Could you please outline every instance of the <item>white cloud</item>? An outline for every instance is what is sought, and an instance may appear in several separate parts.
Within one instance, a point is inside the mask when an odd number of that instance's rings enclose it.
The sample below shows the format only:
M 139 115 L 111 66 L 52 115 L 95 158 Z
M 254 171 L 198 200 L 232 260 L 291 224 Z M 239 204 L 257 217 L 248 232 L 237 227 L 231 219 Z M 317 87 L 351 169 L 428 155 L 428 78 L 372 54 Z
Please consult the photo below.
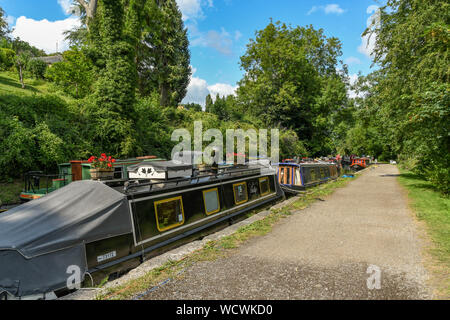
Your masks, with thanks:
M 218 93 L 220 97 L 225 97 L 231 95 L 235 95 L 237 90 L 238 86 L 232 86 L 228 84 L 218 83 L 207 87 L 210 93 L 213 98 L 214 101 Z
M 58 3 L 61 7 L 63 12 L 67 15 L 72 15 L 81 16 L 81 14 L 79 6 L 75 5 L 77 1 L 73 0 L 57 0 Z
M 192 39 L 190 41 L 191 46 L 196 47 L 194 46 L 208 47 L 213 48 L 219 52 L 225 55 L 232 55 L 232 48 L 233 40 L 230 34 L 223 28 L 222 28 L 220 32 L 213 30 L 206 32 L 201 32 L 196 29 L 193 25 L 190 30 L 191 30 Z M 234 36 L 235 40 L 240 33 Z
M 55 52 L 57 43 L 58 43 L 58 51 L 62 52 L 70 47 L 64 39 L 63 32 L 72 28 L 80 26 L 80 22 L 78 18 L 71 17 L 64 20 L 54 21 L 49 21 L 46 19 L 39 21 L 22 16 L 17 19 L 12 35 L 21 39 L 40 49 L 43 49 L 45 52 L 50 53 Z
M 341 14 L 345 12 L 338 4 L 330 4 L 326 6 L 325 6 L 324 10 L 326 14 L 334 13 L 335 14 Z
M 235 31 L 234 40 L 237 41 L 242 37 L 242 33 L 239 31 Z
M 318 11 L 322 11 L 326 14 L 335 14 L 339 15 L 344 13 L 347 10 L 342 9 L 338 4 L 329 4 L 325 6 L 313 6 L 309 11 L 307 14 L 308 15 Z
M 366 9 L 367 14 L 371 14 L 377 11 L 380 8 L 376 5 L 370 5 L 367 9 L 367 11 Z
M 5 20 L 6 20 L 7 24 L 10 26 L 14 25 L 14 24 L 16 20 L 17 19 L 13 16 L 8 15 Z
M 363 54 L 372 59 L 374 58 L 374 51 L 376 44 L 377 39 L 376 34 L 368 34 L 361 37 L 361 44 L 358 48 L 358 51 Z M 379 7 L 375 5 L 372 5 L 367 8 L 366 12 L 371 15 L 367 20 L 367 27 L 373 30 L 379 26 L 381 17 L 380 16 L 380 11 Z
M 187 93 L 185 97 L 182 102 L 183 103 L 195 103 L 199 104 L 203 106 L 205 105 L 205 100 L 206 96 L 210 93 L 207 87 L 208 87 L 207 82 L 204 80 L 197 77 L 192 76 L 189 84 L 187 89 Z
M 345 59 L 345 63 L 348 65 L 358 64 L 362 64 L 361 63 L 360 59 L 359 59 L 355 57 L 352 56 Z
M 192 67 L 192 74 L 190 82 L 187 89 L 187 94 L 181 103 L 195 103 L 200 104 L 203 108 L 205 105 L 205 100 L 207 95 L 210 94 L 214 100 L 217 94 L 221 97 L 236 94 L 237 86 L 234 87 L 228 84 L 218 83 L 209 86 L 206 80 L 194 76 L 196 69 Z
M 356 74 L 351 74 L 349 77 L 351 87 L 352 86 L 356 83 L 358 79 L 358 75 Z M 354 98 L 358 97 L 358 94 L 353 90 L 348 90 L 348 94 L 349 98 Z
M 72 2 L 72 0 L 57 0 L 58 3 L 61 7 L 64 13 L 68 15 L 71 14 Z
M 176 0 L 181 12 L 182 12 L 182 16 L 184 21 L 189 20 L 203 19 L 204 18 L 204 14 L 202 9 L 202 5 L 203 6 L 213 7 L 213 0 Z

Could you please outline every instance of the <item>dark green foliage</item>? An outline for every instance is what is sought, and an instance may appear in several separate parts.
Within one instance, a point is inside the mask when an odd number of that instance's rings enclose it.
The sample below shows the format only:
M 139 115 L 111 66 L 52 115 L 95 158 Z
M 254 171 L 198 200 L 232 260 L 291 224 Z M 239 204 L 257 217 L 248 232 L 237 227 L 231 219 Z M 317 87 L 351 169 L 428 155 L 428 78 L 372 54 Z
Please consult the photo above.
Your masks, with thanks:
M 47 65 L 44 61 L 37 59 L 30 59 L 30 60 L 27 65 L 27 69 L 35 79 L 43 79 L 47 69 Z
M 81 50 L 74 48 L 63 53 L 63 61 L 53 64 L 47 71 L 46 78 L 53 82 L 65 92 L 76 98 L 82 98 L 91 92 L 93 84 L 93 64 Z
M 186 103 L 188 104 L 184 104 L 183 107 L 188 110 L 192 110 L 197 112 L 201 112 L 202 110 L 202 106 L 200 104 L 192 103 Z
M 207 112 L 211 112 L 212 108 L 214 103 L 210 94 L 208 94 L 205 99 L 206 100 L 205 105 L 205 111 Z
M 135 151 L 137 155 L 155 155 L 160 157 L 171 158 L 171 151 L 175 143 L 171 141 L 171 134 L 173 129 L 175 129 L 164 109 L 162 111 L 159 102 L 159 95 L 156 92 L 149 97 L 139 99 L 135 107 L 136 114 L 139 115 L 138 120 L 136 124 L 138 147 Z M 169 111 L 172 113 L 173 109 Z
M 33 46 L 32 46 L 27 42 L 20 40 L 20 38 L 16 38 L 12 40 L 8 40 L 8 47 L 13 50 L 18 54 L 23 53 L 27 53 L 29 56 L 34 57 L 46 56 L 45 52 Z
M 0 48 L 0 70 L 7 70 L 11 69 L 14 65 L 15 57 L 16 54 L 15 53 L 12 49 L 6 48 Z
M 221 120 L 227 121 L 231 119 L 229 110 L 226 99 L 225 97 L 221 98 L 218 93 L 214 102 L 215 103 L 212 103 L 208 109 L 209 110 L 208 112 L 215 114 Z
M 132 0 L 128 2 L 127 12 L 125 12 L 124 4 L 120 1 L 110 0 L 101 0 L 97 12 L 97 24 L 98 38 L 93 39 L 93 49 L 98 49 L 97 58 L 101 60 L 103 67 L 99 70 L 99 76 L 95 86 L 95 92 L 90 103 L 87 103 L 88 111 L 92 118 L 94 127 L 90 130 L 90 136 L 104 151 L 116 157 L 131 155 L 134 151 L 135 138 L 133 134 L 133 123 L 135 119 L 134 109 L 137 74 L 136 70 L 135 59 L 137 40 L 135 32 L 140 30 L 139 25 L 139 4 L 142 0 Z
M 137 54 L 139 81 L 139 88 L 142 95 L 147 95 L 157 88 L 161 98 L 160 101 L 161 106 L 171 106 L 176 107 L 186 95 L 191 73 L 190 64 L 189 42 L 180 11 L 175 0 L 148 0 L 145 8 L 146 12 L 144 29 L 142 34 L 143 38 L 139 46 Z
M 0 7 L 0 38 L 4 38 L 5 37 L 9 34 L 10 30 L 9 29 L 7 21 L 6 23 L 6 18 L 4 10 Z
M 43 170 L 54 171 L 58 162 L 66 161 L 73 156 L 80 153 L 80 141 L 84 138 L 79 135 L 79 118 L 62 99 L 54 96 L 27 96 L 21 97 L 13 95 L 0 95 L 0 138 L 0 178 L 9 177 L 19 177 L 25 172 L 31 170 Z
M 332 143 L 328 138 L 331 134 L 331 116 L 340 109 L 345 108 L 347 103 L 346 88 L 344 81 L 346 75 L 337 73 L 338 65 L 338 58 L 341 54 L 341 43 L 335 38 L 326 38 L 321 30 L 315 30 L 312 26 L 292 28 L 278 22 L 269 24 L 266 28 L 256 33 L 256 38 L 247 45 L 247 52 L 241 59 L 241 67 L 245 70 L 246 74 L 239 84 L 238 99 L 252 115 L 261 119 L 267 125 L 273 126 L 279 125 L 284 128 L 292 128 L 314 156 L 332 152 Z
M 367 33 L 374 32 L 377 38 L 375 52 L 375 62 L 380 65 L 380 70 L 368 76 L 360 85 L 361 91 L 366 91 L 366 97 L 357 101 L 359 108 L 357 125 L 350 132 L 348 144 L 364 149 L 364 146 L 371 147 L 374 153 L 386 157 L 396 157 L 416 172 L 428 178 L 442 192 L 448 193 L 450 184 L 450 148 L 449 67 L 448 47 L 449 37 L 449 1 L 391 0 L 380 10 L 380 25 L 374 29 L 367 29 Z M 366 135 L 362 140 L 362 134 L 355 134 L 364 130 Z M 361 141 L 354 141 L 357 136 Z M 378 141 L 378 147 L 374 140 Z

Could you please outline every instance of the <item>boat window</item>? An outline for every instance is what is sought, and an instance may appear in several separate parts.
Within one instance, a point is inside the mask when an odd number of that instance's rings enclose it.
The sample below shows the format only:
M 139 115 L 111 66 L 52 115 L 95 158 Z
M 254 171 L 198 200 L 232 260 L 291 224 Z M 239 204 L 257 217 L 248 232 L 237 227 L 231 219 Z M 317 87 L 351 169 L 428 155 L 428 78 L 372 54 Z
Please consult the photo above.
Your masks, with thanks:
M 203 197 L 205 209 L 206 214 L 209 215 L 216 213 L 220 211 L 220 204 L 219 197 L 218 188 L 213 188 L 215 189 L 204 190 L 203 193 Z
M 182 200 L 181 196 L 178 197 L 157 201 L 154 202 L 157 227 L 160 232 L 168 230 L 184 224 L 184 212 Z
M 300 168 L 296 168 L 295 171 L 295 185 L 299 185 L 298 186 L 302 185 L 300 170 Z
M 261 196 L 262 196 L 266 195 L 270 193 L 270 188 L 269 179 L 268 177 L 264 177 L 259 179 L 260 191 Z
M 280 177 L 279 182 L 282 184 L 286 183 L 284 181 L 284 174 L 285 168 L 283 167 L 281 167 L 279 173 L 280 171 Z
M 114 168 L 114 179 L 121 179 L 123 178 L 123 174 L 122 173 L 123 169 L 122 166 L 119 166 Z
M 316 173 L 315 168 L 310 168 L 310 174 L 311 180 L 312 182 L 316 180 Z
M 242 182 L 242 183 L 233 184 L 233 188 L 234 194 L 235 204 L 240 204 L 244 203 L 248 201 L 247 187 L 246 182 Z
M 291 179 L 291 175 L 290 175 L 292 168 L 288 167 L 287 169 L 286 167 L 286 184 L 292 184 Z

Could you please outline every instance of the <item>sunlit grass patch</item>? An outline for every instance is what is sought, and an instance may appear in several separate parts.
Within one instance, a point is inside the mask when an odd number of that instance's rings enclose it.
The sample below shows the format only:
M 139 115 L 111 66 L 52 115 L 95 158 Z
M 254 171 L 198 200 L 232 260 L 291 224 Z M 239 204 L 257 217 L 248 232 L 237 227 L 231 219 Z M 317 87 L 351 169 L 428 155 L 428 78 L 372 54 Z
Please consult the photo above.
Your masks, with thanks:
M 427 232 L 433 243 L 433 248 L 428 249 L 432 256 L 436 259 L 436 263 L 441 266 L 438 268 L 433 268 L 433 272 L 438 272 L 437 276 L 444 279 L 442 285 L 445 295 L 450 299 L 450 200 L 448 195 L 444 195 L 435 189 L 430 182 L 419 176 L 411 172 L 401 169 L 401 174 L 398 179 L 400 183 L 408 192 L 408 196 L 411 202 L 410 205 L 419 220 L 424 221 L 427 227 Z

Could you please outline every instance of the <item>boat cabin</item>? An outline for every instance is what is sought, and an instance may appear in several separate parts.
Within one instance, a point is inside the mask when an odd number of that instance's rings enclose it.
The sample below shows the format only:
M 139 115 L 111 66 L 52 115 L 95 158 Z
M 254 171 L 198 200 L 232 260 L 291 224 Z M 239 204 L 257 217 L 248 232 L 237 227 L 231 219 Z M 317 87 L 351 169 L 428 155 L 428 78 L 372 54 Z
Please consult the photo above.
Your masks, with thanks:
M 359 170 L 366 168 L 370 163 L 370 159 L 368 158 L 362 157 L 364 158 L 353 158 L 350 166 L 352 169 Z
M 331 179 L 335 179 L 339 176 L 338 169 L 336 164 L 322 163 L 305 163 L 283 162 L 278 165 L 278 170 L 277 175 L 278 181 L 285 191 L 291 190 L 302 190 L 311 186 L 326 182 Z
M 193 176 L 193 166 L 189 164 L 183 164 L 178 162 L 170 161 L 157 161 L 153 162 L 144 162 L 131 166 L 127 167 L 128 173 L 128 177 L 131 179 L 139 179 L 162 180 L 166 180 L 178 178 L 189 177 Z

